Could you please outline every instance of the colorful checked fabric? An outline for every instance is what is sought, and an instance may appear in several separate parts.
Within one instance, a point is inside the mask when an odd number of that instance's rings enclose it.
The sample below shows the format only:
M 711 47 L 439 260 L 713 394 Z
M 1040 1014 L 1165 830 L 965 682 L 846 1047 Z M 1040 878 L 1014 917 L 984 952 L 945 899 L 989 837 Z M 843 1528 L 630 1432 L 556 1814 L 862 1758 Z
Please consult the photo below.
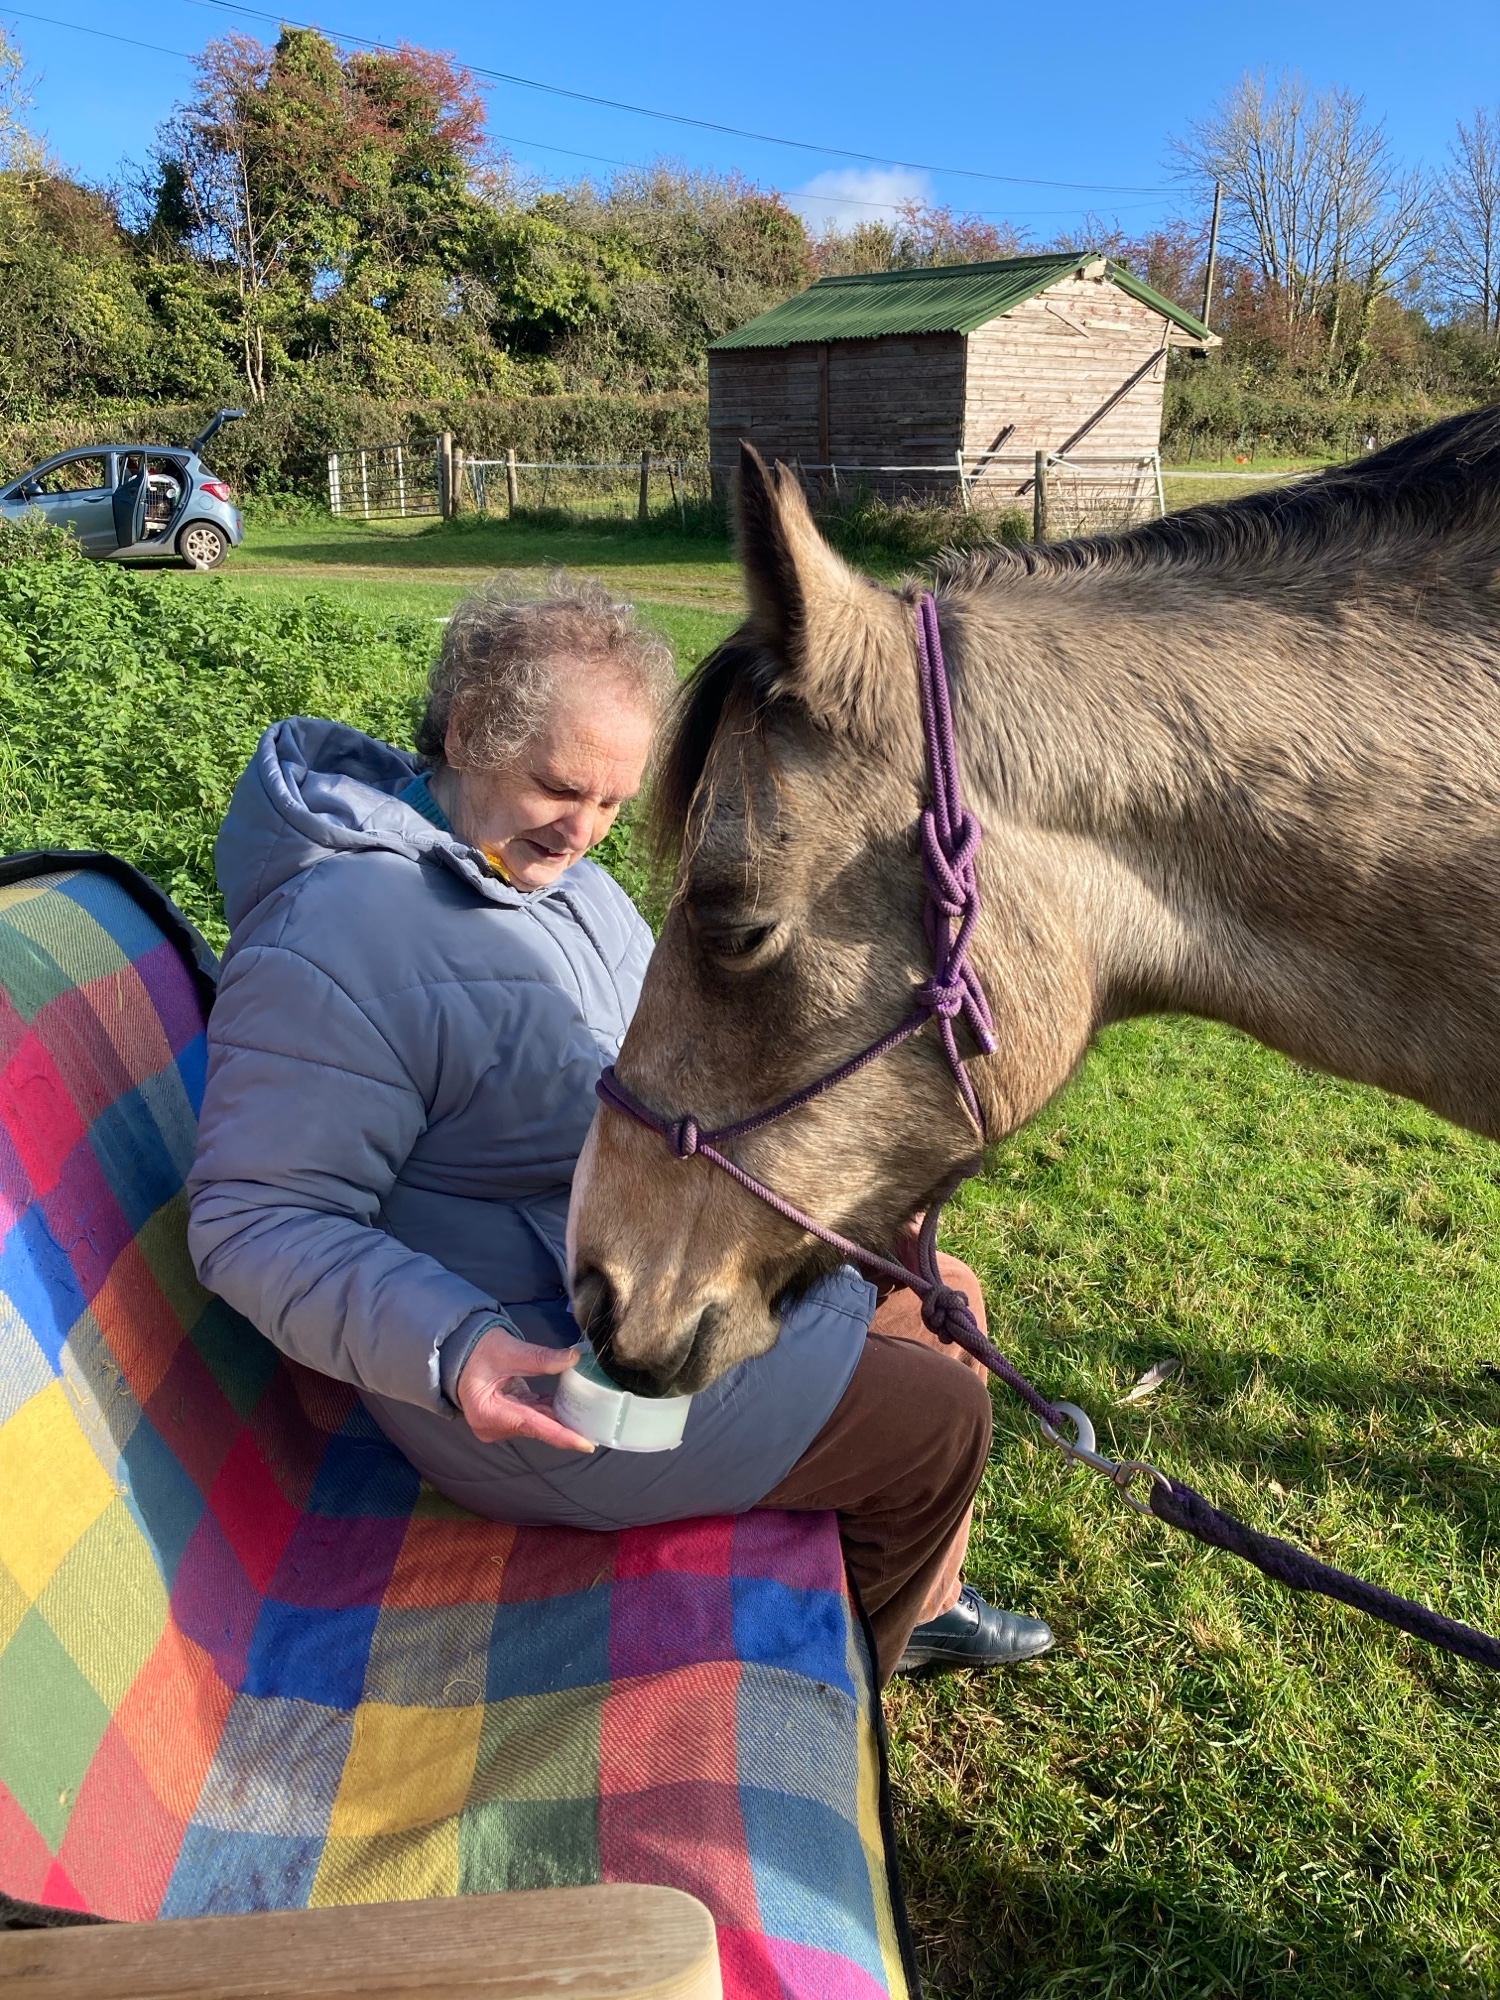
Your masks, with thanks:
M 84 869 L 0 886 L 0 1888 L 8 1897 L 136 1919 L 628 1879 L 691 1890 L 716 1914 L 726 1987 L 735 2000 L 870 2000 L 909 1992 L 883 1834 L 881 1770 L 863 1645 L 853 1621 L 831 1517 L 760 1514 L 609 1535 L 499 1527 L 466 1515 L 423 1486 L 346 1389 L 293 1367 L 196 1282 L 185 1250 L 183 1194 L 206 1058 L 201 1005 L 179 952 L 118 881 Z

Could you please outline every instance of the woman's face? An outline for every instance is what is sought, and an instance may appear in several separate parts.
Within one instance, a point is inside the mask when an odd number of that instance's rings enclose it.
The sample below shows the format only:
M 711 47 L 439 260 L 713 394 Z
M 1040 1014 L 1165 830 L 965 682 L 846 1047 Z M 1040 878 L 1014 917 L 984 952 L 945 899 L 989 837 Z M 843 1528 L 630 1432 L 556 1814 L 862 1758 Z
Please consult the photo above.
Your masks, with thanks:
M 459 838 L 490 853 L 517 887 L 534 890 L 552 883 L 608 834 L 621 806 L 640 786 L 651 744 L 653 721 L 630 690 L 617 685 L 592 683 L 584 690 L 561 679 L 550 713 L 540 730 L 507 765 L 483 770 L 467 769 L 463 748 L 451 735 L 445 752 L 451 778 L 449 799 L 443 802 Z

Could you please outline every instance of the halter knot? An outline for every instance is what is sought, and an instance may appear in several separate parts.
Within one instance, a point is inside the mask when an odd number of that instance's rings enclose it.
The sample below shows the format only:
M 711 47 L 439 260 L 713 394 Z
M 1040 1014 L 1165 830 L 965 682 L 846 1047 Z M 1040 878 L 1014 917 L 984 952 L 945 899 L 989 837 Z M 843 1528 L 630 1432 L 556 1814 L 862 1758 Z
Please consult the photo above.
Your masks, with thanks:
M 921 1314 L 924 1323 L 943 1343 L 961 1342 L 961 1335 L 978 1333 L 978 1326 L 968 1300 L 962 1291 L 945 1285 L 935 1285 L 923 1298 Z
M 916 1004 L 931 1015 L 947 1020 L 955 1019 L 964 1011 L 967 1000 L 967 988 L 963 980 L 943 981 L 935 977 L 927 980 L 916 990 Z
M 981 824 L 967 808 L 961 810 L 957 819 L 945 833 L 935 809 L 929 805 L 921 814 L 921 833 L 925 879 L 931 898 L 949 919 L 961 917 L 977 906 L 979 892 L 975 863 L 982 836 Z
M 685 1116 L 674 1123 L 667 1129 L 666 1136 L 676 1157 L 683 1160 L 697 1154 L 701 1133 L 697 1122 L 692 1116 Z

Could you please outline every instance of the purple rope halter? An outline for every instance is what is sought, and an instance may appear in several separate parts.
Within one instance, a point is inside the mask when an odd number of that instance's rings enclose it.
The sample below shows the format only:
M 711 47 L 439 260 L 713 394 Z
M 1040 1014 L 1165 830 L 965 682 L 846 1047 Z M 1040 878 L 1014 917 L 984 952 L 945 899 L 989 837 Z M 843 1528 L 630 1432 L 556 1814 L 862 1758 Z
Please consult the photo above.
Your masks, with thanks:
M 960 1346 L 1004 1382 L 1033 1411 L 1050 1443 L 1109 1478 L 1123 1499 L 1208 1544 L 1231 1551 L 1291 1588 L 1326 1594 L 1464 1658 L 1500 1671 L 1500 1640 L 1315 1560 L 1304 1552 L 1220 1512 L 1194 1490 L 1142 1461 L 1114 1461 L 1096 1450 L 1093 1423 L 1075 1404 L 1049 1402 L 982 1331 L 964 1292 L 944 1284 L 936 1256 L 942 1201 L 925 1215 L 916 1244 L 915 1270 L 860 1245 L 802 1211 L 736 1162 L 723 1148 L 796 1112 L 935 1023 L 962 1101 L 982 1140 L 986 1136 L 983 1112 L 958 1045 L 956 1025 L 961 1019 L 982 1054 L 995 1052 L 991 1010 L 969 954 L 982 907 L 976 866 L 983 828 L 964 804 L 949 685 L 935 599 L 925 592 L 917 604 L 919 683 L 931 800 L 919 819 L 926 894 L 924 924 L 933 960 L 932 975 L 917 989 L 912 1010 L 900 1024 L 829 1073 L 769 1108 L 708 1132 L 689 1114 L 674 1120 L 655 1112 L 620 1082 L 613 1066 L 605 1068 L 595 1087 L 601 1102 L 663 1137 L 678 1159 L 702 1158 L 791 1223 L 876 1277 L 919 1294 L 923 1321 L 941 1340 Z M 1131 1492 L 1139 1477 L 1150 1482 L 1145 1502 Z

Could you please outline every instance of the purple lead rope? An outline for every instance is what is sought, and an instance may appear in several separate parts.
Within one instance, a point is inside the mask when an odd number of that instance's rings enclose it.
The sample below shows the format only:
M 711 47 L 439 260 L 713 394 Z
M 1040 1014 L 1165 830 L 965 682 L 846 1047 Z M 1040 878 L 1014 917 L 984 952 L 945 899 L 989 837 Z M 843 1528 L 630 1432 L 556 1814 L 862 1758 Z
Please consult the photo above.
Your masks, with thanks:
M 931 801 L 920 817 L 920 838 L 927 897 L 923 920 L 933 959 L 933 973 L 915 992 L 913 1009 L 901 1023 L 829 1073 L 767 1109 L 706 1133 L 691 1115 L 672 1120 L 652 1110 L 622 1084 L 611 1065 L 595 1086 L 602 1102 L 666 1139 L 678 1159 L 702 1158 L 791 1223 L 879 1279 L 917 1292 L 924 1322 L 941 1340 L 961 1347 L 1005 1383 L 1033 1411 L 1049 1440 L 1072 1459 L 1104 1473 L 1126 1501 L 1210 1545 L 1227 1550 L 1292 1588 L 1326 1594 L 1468 1660 L 1500 1671 L 1500 1640 L 1317 1561 L 1304 1552 L 1222 1513 L 1197 1492 L 1142 1461 L 1114 1461 L 1095 1449 L 1093 1425 L 1077 1406 L 1049 1402 L 982 1330 L 964 1293 L 942 1282 L 936 1238 L 945 1200 L 928 1211 L 918 1234 L 915 1271 L 819 1223 L 738 1164 L 721 1148 L 786 1117 L 868 1067 L 935 1021 L 959 1094 L 982 1139 L 985 1135 L 984 1115 L 957 1042 L 956 1023 L 962 1019 L 981 1054 L 995 1051 L 993 1022 L 983 986 L 969 956 L 982 906 L 976 864 L 983 828 L 964 804 L 951 699 L 935 599 L 925 592 L 916 605 L 919 684 Z M 1139 1477 L 1150 1482 L 1147 1501 L 1136 1500 L 1130 1488 Z

